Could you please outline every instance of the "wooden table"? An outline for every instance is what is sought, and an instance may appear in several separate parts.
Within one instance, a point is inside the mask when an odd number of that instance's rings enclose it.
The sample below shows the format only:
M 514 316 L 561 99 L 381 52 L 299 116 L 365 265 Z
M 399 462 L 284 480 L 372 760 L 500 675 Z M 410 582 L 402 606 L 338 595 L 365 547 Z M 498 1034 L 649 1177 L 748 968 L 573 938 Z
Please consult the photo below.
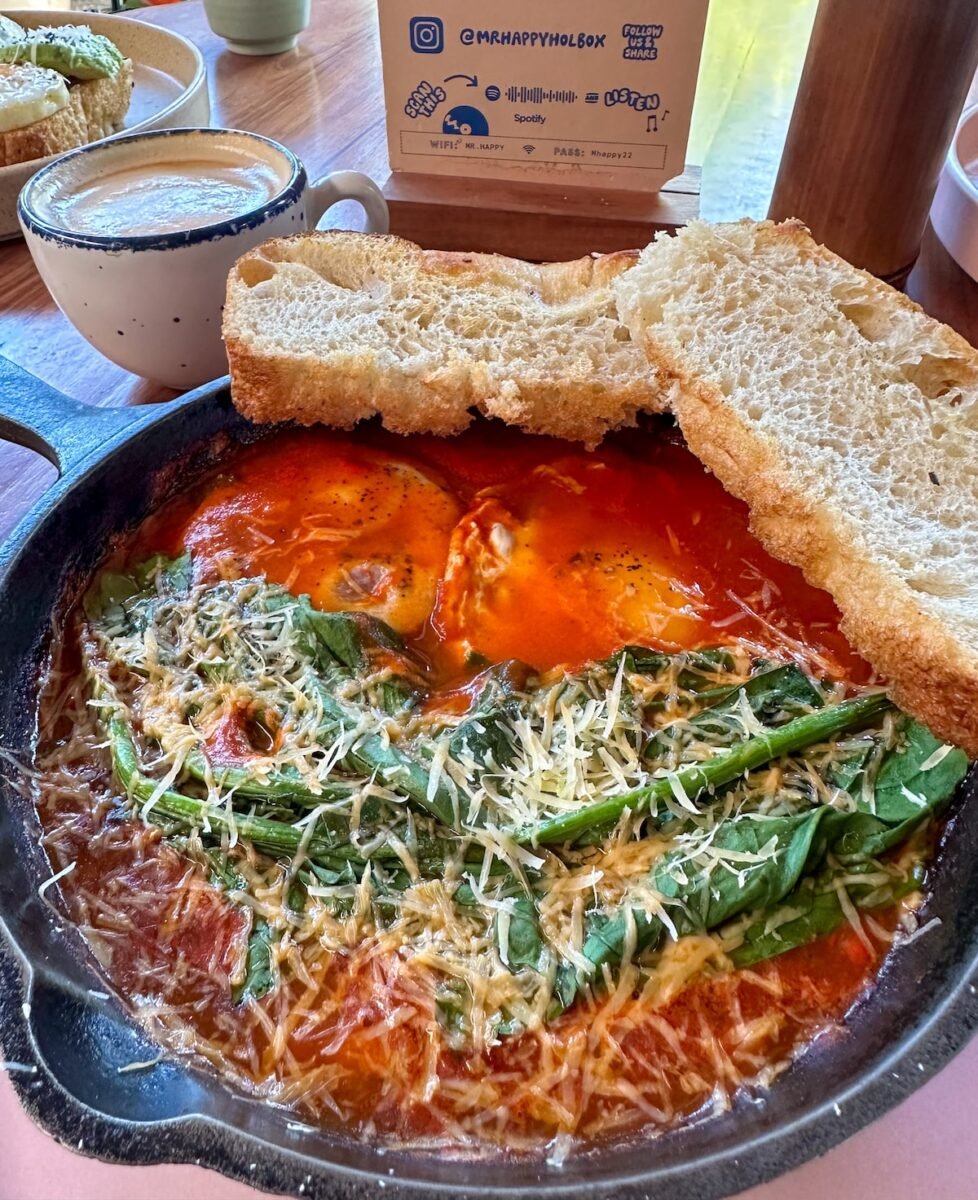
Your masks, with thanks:
M 315 0 L 312 24 L 295 53 L 254 60 L 230 54 L 207 27 L 200 0 L 190 0 L 123 18 L 147 20 L 181 31 L 199 46 L 208 64 L 213 123 L 255 130 L 286 142 L 301 156 L 312 174 L 343 167 L 365 171 L 382 180 L 388 171 L 374 0 Z M 689 158 L 703 165 L 702 212 L 710 220 L 763 215 L 774 178 L 816 0 L 713 0 Z M 100 357 L 58 312 L 37 275 L 23 242 L 0 244 L 0 353 L 76 398 L 103 406 L 170 399 L 173 393 L 133 377 Z M 929 230 L 907 291 L 928 310 L 978 344 L 978 286 L 959 270 Z M 0 537 L 5 533 L 53 478 L 53 468 L 26 450 L 0 448 Z M 105 1179 L 134 1178 L 113 1168 L 97 1168 L 102 1181 L 84 1189 L 68 1183 L 67 1167 L 63 1172 L 63 1192 L 53 1188 L 44 1168 L 45 1156 L 12 1178 L 33 1182 L 30 1192 L 50 1196 L 107 1195 Z M 939 1129 L 931 1138 L 929 1160 L 969 1162 L 972 1174 L 978 1172 L 978 1150 L 966 1161 L 967 1146 L 943 1146 Z M 934 1196 L 963 1197 L 974 1189 L 947 1177 L 931 1179 Z M 19 1114 L 3 1122 L 12 1145 L 18 1136 L 9 1123 L 21 1122 L 24 1141 L 39 1137 Z M 787 1181 L 758 1191 L 771 1199 L 802 1195 Z M 340 205 L 331 215 L 334 225 L 359 220 L 358 210 Z M 0 1106 L 13 1113 L 15 1105 L 7 1085 L 0 1080 Z M 910 1196 L 897 1174 L 886 1195 Z M 978 1089 L 965 1094 L 959 1081 L 960 1102 L 974 1107 Z M 798 1174 L 816 1179 L 826 1174 L 816 1163 Z M 6 1179 L 0 1179 L 0 1200 L 14 1200 Z M 155 1185 L 140 1196 L 176 1194 Z M 182 1174 L 179 1194 L 190 1196 L 189 1176 Z M 894 1134 L 892 1160 L 898 1163 L 900 1135 Z M 124 1182 L 112 1194 L 135 1195 Z M 199 1193 L 211 1195 L 214 1184 L 206 1181 Z M 885 1163 L 879 1165 L 878 1179 L 887 1179 Z M 67 1157 L 51 1148 L 52 1162 Z M 973 1046 L 969 1060 L 978 1065 L 978 1052 Z M 946 1074 L 963 1076 L 958 1063 Z M 850 1153 L 851 1143 L 830 1158 Z

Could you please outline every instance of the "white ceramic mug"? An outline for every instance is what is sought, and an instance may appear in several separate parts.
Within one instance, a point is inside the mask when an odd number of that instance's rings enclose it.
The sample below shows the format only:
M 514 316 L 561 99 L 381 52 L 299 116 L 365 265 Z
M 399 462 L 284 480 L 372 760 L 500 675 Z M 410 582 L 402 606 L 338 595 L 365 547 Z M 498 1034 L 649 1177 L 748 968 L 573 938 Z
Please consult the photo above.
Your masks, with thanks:
M 295 47 L 298 36 L 308 25 L 310 20 L 311 0 L 204 0 L 204 7 L 209 25 L 216 34 L 226 40 L 229 51 L 245 55 L 268 55 L 282 53 Z
M 74 150 L 41 170 L 22 188 L 17 214 L 36 267 L 58 306 L 86 339 L 108 358 L 132 373 L 181 390 L 223 375 L 228 369 L 220 332 L 227 274 L 239 256 L 270 238 L 294 234 L 317 227 L 327 209 L 342 200 L 354 199 L 364 208 L 369 232 L 387 232 L 389 220 L 387 205 L 379 188 L 366 174 L 344 170 L 309 183 L 303 164 L 286 147 L 255 133 L 217 129 L 175 130 L 133 135 Z M 74 231 L 58 216 L 64 196 L 96 183 L 101 176 L 134 165 L 216 161 L 221 155 L 245 162 L 258 162 L 271 167 L 279 188 L 263 202 L 232 217 L 173 232 L 143 232 L 121 236 Z
M 972 279 L 978 282 L 978 104 L 966 110 L 962 115 L 944 165 L 930 214 L 932 225 L 941 242 L 955 260 Z

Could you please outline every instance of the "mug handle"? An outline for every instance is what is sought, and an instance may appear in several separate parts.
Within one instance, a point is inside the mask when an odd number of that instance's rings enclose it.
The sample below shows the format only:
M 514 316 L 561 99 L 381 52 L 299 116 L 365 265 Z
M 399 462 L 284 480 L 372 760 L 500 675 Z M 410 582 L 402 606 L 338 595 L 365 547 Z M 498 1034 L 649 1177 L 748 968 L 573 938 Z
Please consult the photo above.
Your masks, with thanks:
M 367 216 L 367 233 L 386 233 L 389 229 L 389 211 L 387 203 L 378 185 L 368 176 L 360 172 L 347 170 L 336 172 L 311 182 L 307 196 L 308 228 L 317 229 L 327 210 L 342 200 L 354 200 L 360 204 Z

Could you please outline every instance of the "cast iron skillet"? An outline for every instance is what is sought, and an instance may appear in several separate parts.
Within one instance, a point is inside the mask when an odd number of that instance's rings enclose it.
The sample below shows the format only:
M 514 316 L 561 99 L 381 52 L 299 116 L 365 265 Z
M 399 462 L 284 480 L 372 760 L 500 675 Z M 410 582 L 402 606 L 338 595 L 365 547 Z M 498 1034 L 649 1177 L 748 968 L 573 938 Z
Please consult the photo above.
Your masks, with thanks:
M 949 828 L 934 895 L 921 918 L 941 917 L 941 924 L 897 952 L 870 999 L 852 1012 L 846 1033 L 822 1038 L 765 1096 L 743 1096 L 729 1113 L 651 1141 L 640 1139 L 570 1160 L 560 1169 L 537 1162 L 453 1160 L 444 1153 L 383 1152 L 348 1136 L 296 1128 L 288 1113 L 235 1094 L 210 1075 L 170 1058 L 147 1070 L 119 1073 L 120 1065 L 154 1059 L 158 1053 L 104 983 L 77 935 L 36 892 L 51 870 L 39 849 L 37 817 L 4 779 L 0 784 L 0 1057 L 19 1065 L 10 1075 L 29 1114 L 60 1140 L 106 1160 L 130 1163 L 197 1162 L 264 1189 L 315 1197 L 546 1196 L 710 1200 L 774 1177 L 833 1146 L 899 1102 L 962 1048 L 978 1022 L 978 812 L 967 812 Z M 0 435 L 36 449 L 59 467 L 59 480 L 0 550 L 0 746 L 29 757 L 34 724 L 37 674 L 54 619 L 74 599 L 115 535 L 132 528 L 165 498 L 187 487 L 236 443 L 263 436 L 234 412 L 223 380 L 165 406 L 107 410 L 77 404 L 0 359 Z M 975 810 L 975 779 L 968 777 L 957 805 Z

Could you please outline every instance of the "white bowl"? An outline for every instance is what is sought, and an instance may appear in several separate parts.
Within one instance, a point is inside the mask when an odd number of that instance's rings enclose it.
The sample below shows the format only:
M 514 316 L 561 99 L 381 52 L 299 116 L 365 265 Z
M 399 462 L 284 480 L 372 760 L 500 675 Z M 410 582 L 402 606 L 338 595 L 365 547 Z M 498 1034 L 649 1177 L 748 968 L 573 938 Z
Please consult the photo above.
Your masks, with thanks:
M 971 278 L 978 282 L 978 104 L 964 112 L 960 121 L 943 168 L 930 215 L 935 232 L 949 253 Z
M 27 28 L 42 25 L 87 24 L 95 32 L 107 35 L 134 64 L 134 90 L 131 106 L 119 134 L 185 126 L 206 126 L 211 121 L 205 64 L 199 50 L 184 37 L 160 26 L 122 15 L 101 15 L 97 13 L 10 9 L 8 14 Z M 56 156 L 0 167 L 0 239 L 19 235 L 16 206 L 19 192 L 32 175 Z M 5 5 L 0 1 L 0 13 Z

